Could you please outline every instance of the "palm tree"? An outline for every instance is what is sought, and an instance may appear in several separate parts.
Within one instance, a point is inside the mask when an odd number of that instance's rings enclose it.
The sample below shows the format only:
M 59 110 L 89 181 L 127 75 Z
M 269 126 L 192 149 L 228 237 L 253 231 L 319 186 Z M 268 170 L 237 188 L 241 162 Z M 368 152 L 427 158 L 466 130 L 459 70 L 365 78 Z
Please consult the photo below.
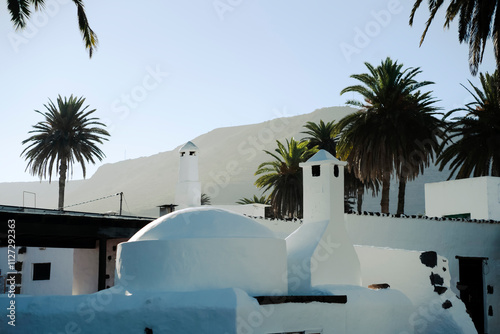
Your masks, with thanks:
M 260 204 L 270 204 L 270 199 L 268 196 L 264 196 L 258 197 L 255 195 L 253 195 L 253 198 L 243 198 L 237 201 L 236 204 L 241 204 L 241 205 L 257 203 Z
M 444 133 L 442 129 L 443 122 L 435 117 L 437 108 L 433 104 L 437 101 L 432 98 L 430 91 L 422 94 L 418 91 L 408 97 L 406 103 L 400 111 L 401 113 L 399 120 L 402 125 L 406 125 L 405 130 L 400 132 L 402 144 L 397 168 L 396 175 L 399 179 L 397 214 L 404 214 L 406 183 L 415 179 L 419 175 L 424 173 L 424 169 L 430 165 L 433 161 L 439 150 L 440 142 L 444 137 Z
M 302 217 L 303 209 L 303 198 L 302 169 L 299 165 L 299 163 L 307 161 L 318 149 L 308 149 L 307 142 L 300 142 L 291 137 L 291 141 L 287 140 L 285 145 L 277 141 L 278 148 L 275 149 L 275 153 L 264 151 L 275 159 L 274 160 L 260 164 L 255 175 L 262 175 L 256 180 L 255 185 L 264 191 L 272 189 L 270 194 L 272 211 L 275 217 L 284 218 Z
M 209 197 L 206 193 L 202 193 L 201 196 L 201 205 L 211 205 L 211 200 L 210 195 Z
M 10 13 L 11 19 L 16 29 L 24 29 L 26 26 L 32 12 L 30 8 L 32 5 L 35 10 L 42 10 L 45 4 L 45 0 L 26 0 L 22 1 L 16 0 L 7 0 L 7 6 Z M 89 57 L 91 57 L 95 48 L 97 48 L 98 42 L 97 36 L 90 27 L 85 12 L 84 5 L 82 0 L 73 0 L 77 8 L 78 23 L 81 34 L 87 50 L 89 51 Z
M 403 65 L 386 58 L 377 68 L 366 62 L 369 73 L 351 75 L 351 77 L 360 81 L 363 85 L 350 86 L 342 90 L 341 94 L 348 92 L 357 92 L 364 97 L 365 103 L 351 100 L 346 103 L 360 108 L 360 110 L 343 118 L 337 125 L 340 136 L 337 145 L 338 155 L 347 161 L 355 176 L 365 182 L 380 182 L 382 186 L 381 213 L 389 213 L 389 195 L 391 178 L 394 174 L 400 181 L 400 191 L 398 213 L 402 213 L 406 181 L 421 173 L 433 158 L 433 152 L 437 147 L 437 137 L 440 133 L 436 128 L 440 123 L 434 116 L 433 100 L 429 92 L 422 95 L 418 89 L 433 83 L 428 81 L 418 82 L 413 78 L 421 72 L 419 68 L 410 68 L 403 70 Z
M 335 125 L 334 127 L 335 121 L 333 121 L 326 123 L 322 120 L 320 120 L 319 124 L 312 122 L 308 122 L 303 126 L 308 130 L 301 133 L 308 135 L 308 137 L 305 137 L 301 140 L 309 143 L 307 145 L 309 149 L 316 147 L 319 149 L 323 149 L 335 156 L 336 154 Z
M 498 71 L 492 75 L 479 73 L 482 90 L 469 82 L 474 92 L 466 88 L 475 100 L 462 108 L 455 109 L 445 115 L 445 119 L 458 111 L 467 113 L 465 115 L 452 118 L 454 122 L 448 123 L 446 130 L 449 135 L 442 144 L 442 150 L 437 160 L 442 171 L 450 163 L 449 168 L 451 172 L 448 180 L 456 173 L 456 179 L 483 176 L 500 176 L 500 97 L 497 90 Z
M 49 103 L 44 107 L 48 110 L 44 113 L 35 110 L 46 119 L 33 126 L 34 130 L 30 131 L 33 135 L 21 143 L 29 144 L 21 153 L 28 162 L 26 169 L 33 175 L 38 175 L 40 179 L 48 177 L 50 183 L 54 166 L 59 169 L 59 190 L 58 209 L 62 210 L 64 206 L 64 196 L 67 168 L 72 171 L 73 163 L 77 162 L 81 165 L 84 179 L 86 175 L 86 162 L 95 163 L 95 158 L 101 161 L 105 155 L 96 144 L 102 144 L 109 134 L 105 129 L 101 128 L 106 126 L 94 117 L 90 117 L 96 110 L 87 111 L 88 106 L 81 108 L 86 99 L 74 97 L 70 95 L 69 99 L 58 96 L 56 106 L 49 98 Z
M 464 42 L 469 44 L 469 62 L 470 70 L 473 75 L 477 74 L 479 65 L 482 61 L 487 39 L 492 37 L 498 72 L 500 68 L 500 9 L 498 5 L 498 1 L 462 0 L 451 0 L 446 10 L 444 27 L 448 29 L 450 24 L 458 15 L 458 35 L 460 44 Z M 443 4 L 444 0 L 428 0 L 428 6 L 430 15 L 421 38 L 420 46 L 423 42 L 429 27 L 435 17 L 438 10 Z M 416 10 L 420 7 L 422 0 L 416 0 L 412 9 L 410 17 L 409 24 L 412 26 Z

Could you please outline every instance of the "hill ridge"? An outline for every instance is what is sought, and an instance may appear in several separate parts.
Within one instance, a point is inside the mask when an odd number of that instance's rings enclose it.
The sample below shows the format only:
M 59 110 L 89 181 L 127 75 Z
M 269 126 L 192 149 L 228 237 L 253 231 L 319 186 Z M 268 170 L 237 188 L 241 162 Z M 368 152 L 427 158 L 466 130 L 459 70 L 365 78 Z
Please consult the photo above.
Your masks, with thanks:
M 202 191 L 210 197 L 213 204 L 234 204 L 238 199 L 262 194 L 254 185 L 255 178 L 254 174 L 259 164 L 271 158 L 262 150 L 274 150 L 277 140 L 283 141 L 292 137 L 298 140 L 303 138 L 304 125 L 309 121 L 313 122 L 337 120 L 357 110 L 349 107 L 329 107 L 318 109 L 310 113 L 298 115 L 286 115 L 258 123 L 217 128 L 190 140 L 199 147 L 199 168 Z M 119 192 L 124 192 L 124 213 L 143 216 L 158 216 L 158 205 L 174 203 L 174 195 L 178 172 L 178 149 L 185 143 L 179 143 L 174 149 L 147 156 L 104 164 L 87 180 L 69 180 L 67 184 L 65 203 L 71 205 L 110 195 Z M 0 204 L 22 206 L 23 190 L 37 193 L 37 207 L 54 208 L 57 202 L 57 182 L 48 183 L 44 182 L 10 182 L 0 184 Z M 406 212 L 410 214 L 424 213 L 423 192 L 423 182 L 445 181 L 447 175 L 443 172 L 439 172 L 435 166 L 425 169 L 425 174 L 407 184 Z M 78 211 L 99 212 L 118 211 L 119 198 L 113 198 L 89 203 L 85 205 L 72 207 Z M 366 194 L 363 209 L 369 211 L 379 211 L 378 199 Z M 397 190 L 397 184 L 392 184 L 391 189 L 391 212 L 395 210 Z M 25 203 L 28 207 L 34 204 Z

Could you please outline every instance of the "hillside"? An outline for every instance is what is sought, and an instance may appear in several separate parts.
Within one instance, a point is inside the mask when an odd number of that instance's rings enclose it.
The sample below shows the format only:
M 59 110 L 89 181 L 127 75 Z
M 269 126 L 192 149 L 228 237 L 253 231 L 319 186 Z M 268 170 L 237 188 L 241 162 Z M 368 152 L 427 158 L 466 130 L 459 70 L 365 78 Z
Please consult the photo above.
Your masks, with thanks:
M 263 123 L 216 129 L 191 140 L 199 147 L 200 180 L 202 184 L 202 191 L 210 196 L 213 204 L 234 204 L 239 198 L 261 194 L 253 184 L 256 178 L 254 174 L 259 164 L 270 159 L 262 150 L 274 150 L 277 140 L 283 141 L 291 137 L 302 138 L 303 125 L 309 121 L 315 122 L 337 120 L 355 110 L 348 107 L 333 107 L 319 109 L 311 113 L 297 116 L 277 118 Z M 178 143 L 178 147 L 173 150 L 135 159 L 131 159 L 101 166 L 93 176 L 86 180 L 72 180 L 68 182 L 65 202 L 69 205 L 84 202 L 122 192 L 125 200 L 123 206 L 125 213 L 136 215 L 151 216 L 158 216 L 158 205 L 173 203 L 178 171 L 178 148 L 185 143 Z M 57 181 L 50 185 L 46 182 L 16 182 L 12 183 L 0 183 L 0 203 L 10 205 L 23 205 L 23 191 L 27 191 L 37 193 L 37 207 L 53 208 L 57 200 Z M 425 174 L 407 185 L 406 210 L 408 214 L 424 213 L 424 183 L 446 180 L 448 173 L 439 172 L 434 166 L 425 170 Z M 119 196 L 114 196 L 106 199 L 72 207 L 67 210 L 100 212 L 119 211 Z M 366 195 L 363 209 L 369 211 L 379 211 L 379 199 Z M 395 211 L 397 196 L 397 184 L 394 183 L 391 189 L 391 212 Z M 26 206 L 33 206 L 33 195 L 24 193 Z

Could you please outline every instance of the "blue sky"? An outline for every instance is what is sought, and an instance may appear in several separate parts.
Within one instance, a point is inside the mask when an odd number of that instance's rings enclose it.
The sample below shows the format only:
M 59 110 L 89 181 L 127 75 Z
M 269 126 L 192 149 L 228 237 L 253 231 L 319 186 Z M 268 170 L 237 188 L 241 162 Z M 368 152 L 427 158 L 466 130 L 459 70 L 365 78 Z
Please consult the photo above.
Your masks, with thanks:
M 100 165 L 170 150 L 214 128 L 256 123 L 278 117 L 309 113 L 318 108 L 345 105 L 346 100 L 359 97 L 352 94 L 340 95 L 342 89 L 357 82 L 349 78 L 350 74 L 367 72 L 364 61 L 376 65 L 388 56 L 408 67 L 420 67 L 423 72 L 417 79 L 436 82 L 431 88 L 444 111 L 461 106 L 470 101 L 469 95 L 460 84 L 477 83 L 478 79 L 471 76 L 468 67 L 468 46 L 459 44 L 455 25 L 448 30 L 443 30 L 444 7 L 432 26 L 421 48 L 418 43 L 429 13 L 424 6 L 419 10 L 414 27 L 407 25 L 412 3 L 394 0 L 338 2 L 322 0 L 314 1 L 203 0 L 181 1 L 85 1 L 87 14 L 91 26 L 99 37 L 99 47 L 91 60 L 86 52 L 78 30 L 75 5 L 69 0 L 49 0 L 47 11 L 33 16 L 30 27 L 24 32 L 15 31 L 9 19 L 5 4 L 0 9 L 1 80 L 0 85 L 2 121 L 0 127 L 1 153 L 0 182 L 33 181 L 39 179 L 25 172 L 26 162 L 19 156 L 23 149 L 21 141 L 28 137 L 28 130 L 42 118 L 34 110 L 44 111 L 43 105 L 51 99 L 72 94 L 86 97 L 86 102 L 108 126 L 112 136 L 102 147 L 107 157 L 95 166 L 88 166 L 87 177 L 91 176 Z M 480 71 L 494 72 L 494 58 L 490 42 Z M 74 170 L 73 179 L 83 178 L 78 167 Z

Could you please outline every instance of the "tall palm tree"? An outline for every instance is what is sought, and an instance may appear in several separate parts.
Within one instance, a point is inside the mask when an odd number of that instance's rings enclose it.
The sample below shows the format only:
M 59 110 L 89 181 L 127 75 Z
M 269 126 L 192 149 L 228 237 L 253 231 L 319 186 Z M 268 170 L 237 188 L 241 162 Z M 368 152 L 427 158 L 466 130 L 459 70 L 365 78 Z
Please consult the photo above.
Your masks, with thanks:
M 419 91 L 407 97 L 406 103 L 400 111 L 399 121 L 401 125 L 406 125 L 404 130 L 400 132 L 402 142 L 400 155 L 396 167 L 396 175 L 399 179 L 397 214 L 404 214 L 406 183 L 415 179 L 419 175 L 424 173 L 424 169 L 430 165 L 433 161 L 439 150 L 440 142 L 444 137 L 444 133 L 442 128 L 443 122 L 436 117 L 438 108 L 433 105 L 437 101 L 431 97 L 431 92 L 427 92 L 422 95 Z
M 449 179 L 456 173 L 456 179 L 483 176 L 500 176 L 500 96 L 497 91 L 498 71 L 492 75 L 480 73 L 480 79 L 482 90 L 469 82 L 472 87 L 473 91 L 466 88 L 475 100 L 469 103 L 463 108 L 454 109 L 445 115 L 445 119 L 458 111 L 467 113 L 465 115 L 452 118 L 452 122 L 448 123 L 446 130 L 449 135 L 442 144 L 442 150 L 437 161 L 440 165 L 440 170 L 448 167 L 451 171 Z
M 302 169 L 299 165 L 299 163 L 307 161 L 318 149 L 308 149 L 307 142 L 300 142 L 291 137 L 291 140 L 287 140 L 285 145 L 277 141 L 278 148 L 275 149 L 275 153 L 264 151 L 275 159 L 274 160 L 260 164 L 255 174 L 260 176 L 255 183 L 256 186 L 264 191 L 272 189 L 270 194 L 272 211 L 275 217 L 282 218 L 302 217 L 303 209 L 303 198 Z
M 11 19 L 16 29 L 24 29 L 26 26 L 32 12 L 30 8 L 32 5 L 35 10 L 42 10 L 45 5 L 45 0 L 7 0 L 7 6 L 10 13 Z M 89 53 L 89 57 L 91 57 L 95 48 L 97 48 L 98 42 L 97 36 L 91 28 L 90 28 L 82 0 L 73 0 L 77 8 L 78 24 L 85 46 Z
M 361 108 L 357 112 L 348 115 L 338 122 L 337 126 L 340 136 L 337 145 L 338 155 L 347 161 L 356 176 L 364 182 L 380 182 L 382 186 L 381 213 L 389 213 L 389 201 L 390 181 L 393 175 L 400 179 L 400 192 L 399 201 L 403 200 L 406 181 L 422 172 L 424 167 L 432 160 L 437 141 L 434 137 L 441 133 L 435 130 L 440 121 L 434 117 L 434 101 L 429 93 L 420 94 L 419 88 L 433 83 L 428 81 L 417 82 L 414 77 L 421 72 L 419 68 L 408 68 L 403 70 L 403 65 L 386 58 L 377 68 L 366 62 L 369 73 L 351 75 L 363 84 L 350 86 L 342 90 L 341 94 L 348 92 L 356 92 L 364 97 L 364 103 L 352 99 L 346 103 Z M 402 213 L 401 205 L 398 205 L 398 213 Z
M 498 4 L 498 0 L 483 1 L 479 0 L 451 0 L 446 10 L 444 27 L 448 29 L 450 24 L 458 15 L 458 35 L 460 44 L 464 42 L 469 44 L 469 62 L 470 70 L 473 75 L 477 74 L 479 65 L 482 61 L 487 39 L 492 37 L 496 61 L 497 71 L 500 71 L 500 9 Z M 421 38 L 420 45 L 424 40 L 430 25 L 434 19 L 437 12 L 444 2 L 443 0 L 428 0 L 428 6 L 430 14 Z M 409 24 L 412 25 L 416 11 L 420 6 L 423 0 L 416 0 L 412 9 L 410 17 Z
M 109 133 L 104 129 L 105 125 L 97 120 L 99 119 L 91 116 L 96 110 L 87 111 L 88 106 L 82 107 L 85 101 L 83 97 L 77 98 L 72 95 L 68 98 L 57 97 L 57 106 L 49 98 L 49 103 L 44 107 L 48 110 L 43 113 L 36 110 L 36 112 L 42 115 L 45 119 L 33 126 L 34 130 L 29 131 L 34 135 L 21 142 L 28 145 L 21 154 L 29 162 L 26 168 L 33 175 L 38 175 L 40 179 L 48 177 L 50 183 L 54 166 L 59 169 L 59 188 L 58 209 L 62 210 L 64 206 L 64 196 L 66 177 L 68 166 L 72 172 L 73 162 L 79 163 L 82 167 L 84 179 L 86 175 L 86 163 L 90 162 L 94 165 L 96 157 L 100 162 L 105 156 L 97 145 L 103 143 Z

